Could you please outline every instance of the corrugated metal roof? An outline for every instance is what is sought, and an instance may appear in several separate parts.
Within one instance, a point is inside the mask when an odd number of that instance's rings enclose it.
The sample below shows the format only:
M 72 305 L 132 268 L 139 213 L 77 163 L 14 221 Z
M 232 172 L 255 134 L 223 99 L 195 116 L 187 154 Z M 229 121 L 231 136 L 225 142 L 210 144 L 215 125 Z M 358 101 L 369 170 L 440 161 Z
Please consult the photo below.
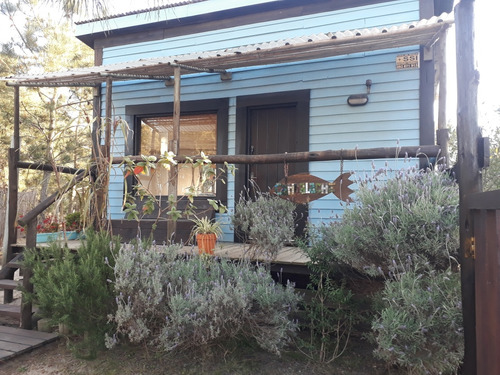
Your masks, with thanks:
M 97 85 L 105 81 L 107 76 L 112 76 L 114 80 L 141 79 L 166 79 L 173 75 L 174 66 L 183 66 L 183 73 L 193 73 L 186 68 L 190 67 L 210 72 L 252 66 L 287 63 L 384 49 L 418 45 L 431 46 L 453 22 L 453 15 L 444 13 L 439 17 L 388 27 L 330 32 L 242 46 L 223 50 L 198 52 L 181 55 L 139 60 L 56 73 L 47 73 L 40 75 L 21 75 L 2 78 L 11 84 L 25 86 L 35 85 L 42 86 L 59 85 L 74 86 L 78 84 Z
M 84 20 L 75 22 L 76 25 L 78 25 L 95 22 L 106 21 L 111 19 L 118 18 L 126 16 L 135 15 L 146 13 L 159 11 L 170 8 L 192 4 L 202 2 L 209 1 L 207 0 L 180 0 L 178 1 L 171 1 L 170 3 L 159 6 L 142 9 L 121 13 L 109 15 L 101 17 L 93 18 L 94 19 Z

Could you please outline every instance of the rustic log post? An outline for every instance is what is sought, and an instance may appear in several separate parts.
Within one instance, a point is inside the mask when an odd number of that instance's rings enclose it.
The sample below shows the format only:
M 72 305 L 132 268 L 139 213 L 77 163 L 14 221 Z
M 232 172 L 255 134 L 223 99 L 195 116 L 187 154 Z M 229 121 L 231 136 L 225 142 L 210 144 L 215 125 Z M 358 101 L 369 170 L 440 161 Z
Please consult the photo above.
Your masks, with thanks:
M 3 266 L 13 258 L 12 244 L 16 243 L 17 239 L 16 223 L 18 211 L 18 171 L 17 164 L 19 160 L 20 138 L 20 90 L 19 86 L 14 86 L 14 125 L 12 142 L 11 147 L 9 150 L 9 170 L 8 199 L 6 221 L 7 219 L 7 232 L 3 234 L 5 235 L 4 241 L 2 261 Z M 4 303 L 10 303 L 13 299 L 13 290 L 4 290 Z M 12 271 L 8 276 L 8 278 L 13 278 L 14 272 Z
M 111 130 L 113 125 L 112 120 L 112 77 L 106 77 L 106 93 L 105 122 L 104 145 L 101 147 L 99 143 L 95 151 L 96 155 L 96 174 L 94 177 L 94 181 L 96 185 L 96 197 L 94 211 L 94 226 L 96 230 L 107 230 L 107 206 L 109 186 L 109 160 L 111 153 Z
M 473 229 L 474 225 L 472 213 L 467 204 L 466 195 L 483 191 L 480 170 L 478 162 L 478 149 L 481 139 L 481 134 L 477 121 L 477 101 L 478 73 L 475 68 L 474 53 L 474 0 L 463 0 L 455 7 L 457 62 L 457 90 L 458 94 L 457 115 L 458 161 L 460 196 L 460 255 L 462 290 L 462 301 L 464 328 L 465 351 L 464 362 L 462 370 L 463 374 L 472 375 L 476 374 L 477 368 L 476 338 L 475 287 L 475 262 L 473 256 L 473 248 L 474 240 Z
M 16 233 L 16 229 L 18 193 L 18 171 L 17 164 L 19 160 L 20 138 L 20 90 L 19 86 L 14 86 L 14 125 L 12 143 L 9 152 L 9 178 L 8 201 L 8 234 L 7 232 L 8 240 L 6 254 L 4 254 L 3 263 L 4 264 L 10 260 L 12 256 L 12 252 L 11 245 L 15 243 L 17 239 Z
M 31 330 L 32 328 L 32 303 L 24 300 L 24 293 L 21 303 L 21 328 Z M 27 223 L 26 240 L 26 249 L 32 249 L 36 248 L 37 221 L 36 217 Z M 29 293 L 33 293 L 33 285 L 31 282 L 31 270 L 27 268 L 23 268 L 23 286 L 24 292 Z
M 180 117 L 181 113 L 180 100 L 181 90 L 180 92 L 181 76 L 181 68 L 177 65 L 174 69 L 174 101 L 173 110 L 174 108 L 173 117 L 173 138 L 170 145 L 170 150 L 177 156 L 179 152 L 180 132 Z M 169 199 L 172 203 L 172 208 L 176 208 L 178 181 L 178 165 L 173 165 L 170 170 L 168 193 L 169 195 Z M 167 243 L 172 240 L 176 230 L 176 221 L 169 218 L 167 222 Z
M 113 124 L 112 121 L 112 86 L 113 82 L 111 77 L 106 77 L 106 102 L 105 115 L 106 119 L 105 138 L 104 142 L 105 154 L 104 156 L 108 159 L 111 154 L 111 129 Z
M 92 135 L 92 150 L 94 159 L 98 158 L 100 154 L 100 142 L 102 134 L 101 109 L 101 87 L 95 87 L 93 90 L 93 112 Z
M 446 35 L 447 31 L 445 29 L 438 45 L 439 50 L 438 57 L 439 87 L 438 117 L 437 144 L 441 146 L 441 157 L 445 160 L 441 163 L 448 167 L 449 165 L 449 130 L 447 124 L 446 108 L 447 102 L 447 73 L 446 50 Z

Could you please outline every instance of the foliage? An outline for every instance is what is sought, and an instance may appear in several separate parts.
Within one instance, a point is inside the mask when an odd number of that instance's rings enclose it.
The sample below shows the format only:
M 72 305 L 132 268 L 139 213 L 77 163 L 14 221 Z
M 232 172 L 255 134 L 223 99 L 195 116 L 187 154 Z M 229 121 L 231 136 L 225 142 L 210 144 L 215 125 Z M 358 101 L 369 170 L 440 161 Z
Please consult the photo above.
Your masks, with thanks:
M 84 167 L 87 159 L 90 155 L 90 124 L 92 117 L 92 90 L 88 88 L 33 88 L 21 88 L 20 121 L 22 125 L 21 130 L 21 160 L 39 162 L 52 165 L 64 165 L 77 168 Z M 0 4 L 0 12 L 10 24 L 12 32 L 11 37 L 1 44 L 1 59 L 0 74 L 5 77 L 14 74 L 31 74 L 38 71 L 56 71 L 64 68 L 75 68 L 92 65 L 92 53 L 91 49 L 74 39 L 70 23 L 66 20 L 53 20 L 49 17 L 44 17 L 43 4 L 32 1 L 15 2 L 5 1 Z M 7 165 L 6 158 L 12 132 L 13 116 L 13 88 L 0 85 L 0 141 L 2 165 Z M 58 173 L 23 170 L 20 176 L 20 186 L 39 186 L 40 200 L 45 199 L 49 190 L 60 190 L 71 177 Z M 78 193 L 66 195 L 60 208 L 69 211 L 82 209 L 74 198 Z
M 326 363 L 332 362 L 343 354 L 348 344 L 353 326 L 361 321 L 363 317 L 359 305 L 354 299 L 353 293 L 345 287 L 344 283 L 334 281 L 334 277 L 338 275 L 338 265 L 330 250 L 329 244 L 321 234 L 326 227 L 323 225 L 319 227 L 311 227 L 307 243 L 303 241 L 300 246 L 309 259 L 308 266 L 311 282 L 308 287 L 313 293 L 311 300 L 305 304 L 305 310 L 308 321 L 308 327 L 310 331 L 310 337 L 309 342 L 301 342 L 301 346 L 309 352 L 305 353 L 310 357 Z
M 38 305 L 42 316 L 50 319 L 53 324 L 64 323 L 74 333 L 80 336 L 85 336 L 82 349 L 88 352 L 88 356 L 94 356 L 96 351 L 104 342 L 104 333 L 110 329 L 106 316 L 115 308 L 113 304 L 114 299 L 113 286 L 108 281 L 113 278 L 114 255 L 119 247 L 119 239 L 110 237 L 108 233 L 88 231 L 78 251 L 74 252 L 65 247 L 61 247 L 54 243 L 49 247 L 38 250 L 32 249 L 25 250 L 25 266 L 31 269 L 33 273 L 31 280 L 34 287 L 34 294 L 26 296 Z
M 239 202 L 236 203 L 234 213 L 231 218 L 234 228 L 242 231 L 251 244 L 249 252 L 250 256 L 254 258 L 263 256 L 266 260 L 270 261 L 274 259 L 279 251 L 285 243 L 292 241 L 295 232 L 294 213 L 295 205 L 291 202 L 269 194 L 270 193 L 258 193 L 254 200 L 241 196 Z
M 100 0 L 47 0 L 44 2 L 61 8 L 64 12 L 66 17 L 72 17 L 75 15 L 83 15 L 89 18 L 97 18 L 105 17 L 110 13 L 109 5 L 110 5 L 108 1 Z
M 381 358 L 391 365 L 397 365 L 407 369 L 409 374 L 449 374 L 456 373 L 463 357 L 464 346 L 463 339 L 460 276 L 459 272 L 429 270 L 421 272 L 422 267 L 409 266 L 407 271 L 396 274 L 392 280 L 387 280 L 385 288 L 382 294 L 382 309 L 379 316 L 375 319 L 372 325 L 374 339 L 377 345 L 375 352 L 376 357 Z
M 490 166 L 484 171 L 483 178 L 483 190 L 486 191 L 496 190 L 500 189 L 500 126 L 497 126 L 490 137 Z M 497 113 L 500 113 L 500 110 L 497 110 Z
M 214 234 L 218 237 L 222 236 L 223 232 L 219 222 L 218 222 L 213 219 L 209 219 L 208 217 L 204 217 L 200 218 L 196 217 L 192 219 L 194 226 L 192 232 L 192 236 L 196 236 L 198 234 Z
M 330 240 L 334 254 L 340 262 L 351 266 L 359 271 L 372 275 L 389 272 L 409 256 L 422 259 L 422 264 L 428 264 L 431 268 L 444 269 L 448 267 L 450 258 L 457 256 L 458 242 L 458 186 L 449 176 L 446 171 L 438 170 L 421 171 L 414 168 L 399 170 L 391 177 L 388 170 L 380 170 L 372 179 L 361 181 L 356 196 L 356 201 L 345 210 L 342 221 L 331 224 Z
M 377 346 L 375 354 L 390 365 L 400 365 L 413 374 L 427 373 L 436 374 L 456 371 L 461 361 L 463 348 L 459 274 L 450 270 L 458 245 L 458 188 L 445 171 L 420 171 L 413 168 L 395 172 L 380 170 L 372 179 L 360 182 L 355 202 L 346 207 L 342 221 L 326 224 L 312 228 L 307 248 L 303 246 L 311 261 L 309 265 L 316 288 L 316 306 L 310 307 L 309 316 L 318 321 L 317 326 L 321 328 L 324 321 L 331 319 L 325 326 L 325 330 L 336 326 L 334 312 L 325 308 L 329 303 L 334 307 L 338 302 L 342 319 L 359 311 L 353 305 L 351 296 L 332 282 L 332 276 L 353 275 L 350 266 L 362 274 L 386 278 L 385 288 L 378 306 L 374 306 L 375 317 L 372 323 L 373 336 Z M 335 349 L 342 348 L 341 340 L 334 336 L 331 344 L 334 350 L 329 357 L 322 354 L 326 347 L 319 345 L 318 357 L 334 359 Z M 329 338 L 320 331 L 319 339 Z
M 57 232 L 61 230 L 71 231 L 75 231 L 79 232 L 83 229 L 83 225 L 82 216 L 80 212 L 72 212 L 74 213 L 67 214 L 64 219 L 64 224 L 57 219 L 57 217 L 51 215 L 45 216 L 37 226 L 37 233 L 50 233 Z M 24 216 L 20 215 L 20 219 Z M 24 231 L 24 227 L 20 230 Z
M 40 233 L 50 233 L 57 232 L 59 229 L 60 224 L 57 221 L 54 217 L 50 216 L 46 216 L 42 221 L 41 223 L 37 225 L 37 232 Z
M 142 215 L 152 214 L 155 208 L 160 206 L 156 196 L 145 186 L 139 180 L 138 175 L 143 174 L 147 175 L 159 167 L 165 168 L 169 170 L 180 163 L 177 160 L 176 155 L 170 151 L 158 156 L 150 155 L 152 156 L 141 155 L 142 161 L 134 161 L 129 158 L 125 158 L 121 166 L 125 172 L 123 177 L 133 176 L 135 180 L 132 191 L 127 190 L 128 186 L 125 184 L 125 189 L 123 208 L 126 215 L 127 219 L 139 220 Z M 202 186 L 208 182 L 212 183 L 227 173 L 234 175 L 235 167 L 225 162 L 223 168 L 215 169 L 209 158 L 202 152 L 196 160 L 190 157 L 185 157 L 182 163 L 184 167 L 189 167 L 194 169 L 201 168 L 201 178 L 198 184 L 190 186 L 185 196 L 189 200 L 185 210 L 181 211 L 177 209 L 177 196 L 171 193 L 168 198 L 168 205 L 166 209 L 158 209 L 158 218 L 164 213 L 171 219 L 175 221 L 184 216 L 188 217 L 194 214 L 196 208 L 194 205 L 194 198 L 199 192 Z M 226 206 L 219 201 L 212 199 L 206 199 L 214 209 L 220 213 L 225 213 L 227 210 Z M 137 199 L 145 202 L 142 212 L 139 212 L 137 206 Z
M 83 223 L 82 216 L 81 212 L 72 212 L 74 213 L 67 214 L 65 217 L 65 226 L 67 231 L 75 231 L 80 232 L 83 228 Z
M 489 138 L 490 144 L 489 153 L 490 151 L 490 165 L 486 168 L 482 170 L 482 175 L 483 191 L 490 191 L 500 189 L 500 112 L 500 108 L 498 108 L 492 112 L 482 113 L 481 112 L 480 123 L 486 123 L 486 126 L 482 130 L 483 134 Z M 451 129 L 450 134 L 450 144 L 449 142 L 451 160 L 455 163 L 455 168 L 457 168 L 456 162 L 458 158 L 458 146 L 457 133 L 456 129 Z
M 288 318 L 290 313 L 295 310 L 298 298 L 289 284 L 286 288 L 275 284 L 266 270 L 243 263 L 237 263 L 200 256 L 178 259 L 176 246 L 162 247 L 154 246 L 150 248 L 139 241 L 136 245 L 123 245 L 116 259 L 115 272 L 116 283 L 115 287 L 118 309 L 111 319 L 118 325 L 117 334 L 107 339 L 107 346 L 112 347 L 123 334 L 132 342 L 146 344 L 164 351 L 171 351 L 175 349 L 206 348 L 213 344 L 237 337 L 253 338 L 264 349 L 278 353 L 296 328 L 296 324 Z

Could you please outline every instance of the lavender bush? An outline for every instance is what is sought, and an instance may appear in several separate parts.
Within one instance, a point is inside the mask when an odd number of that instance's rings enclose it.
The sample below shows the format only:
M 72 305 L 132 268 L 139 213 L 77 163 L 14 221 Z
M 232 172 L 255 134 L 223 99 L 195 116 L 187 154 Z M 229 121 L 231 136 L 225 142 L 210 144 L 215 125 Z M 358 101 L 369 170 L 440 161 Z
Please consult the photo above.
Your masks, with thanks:
M 416 271 L 414 267 L 405 272 L 395 275 L 396 279 L 387 281 L 382 296 L 382 310 L 372 324 L 373 336 L 377 345 L 375 356 L 384 360 L 390 365 L 395 365 L 405 368 L 408 374 L 455 374 L 462 360 L 464 351 L 460 284 L 460 273 L 449 270 L 445 271 Z
M 291 202 L 266 193 L 259 193 L 254 200 L 242 198 L 236 205 L 234 215 L 232 215 L 232 225 L 242 231 L 250 244 L 249 254 L 250 258 L 263 258 L 268 261 L 274 260 L 278 252 L 287 242 L 291 242 L 293 238 L 295 230 L 294 213 L 295 205 Z
M 112 347 L 122 335 L 132 342 L 146 344 L 165 351 L 198 347 L 205 348 L 214 343 L 221 343 L 236 336 L 254 339 L 262 348 L 278 354 L 296 328 L 296 323 L 289 318 L 289 314 L 295 310 L 298 300 L 291 284 L 284 288 L 274 282 L 266 270 L 258 267 L 200 256 L 178 259 L 176 246 L 162 247 L 154 246 L 149 248 L 140 243 L 136 245 L 123 245 L 116 259 L 115 273 L 118 310 L 111 318 L 118 326 L 116 335 L 107 337 L 107 347 Z
M 450 264 L 450 257 L 456 257 L 458 246 L 458 186 L 450 177 L 446 171 L 434 170 L 421 171 L 415 168 L 410 168 L 394 172 L 393 177 L 389 176 L 390 171 L 382 170 L 377 173 L 374 178 L 360 182 L 355 201 L 345 211 L 341 222 L 332 224 L 327 238 L 337 259 L 342 263 L 352 266 L 360 272 L 377 275 L 380 269 L 385 273 L 389 272 L 394 265 L 403 263 L 408 256 L 422 259 L 421 265 L 427 265 L 433 269 L 446 269 Z
M 312 246 L 320 239 L 320 257 L 316 257 L 318 265 L 331 272 L 340 271 L 345 272 L 350 266 L 362 274 L 387 278 L 380 303 L 373 308 L 372 334 L 376 344 L 375 355 L 390 364 L 402 367 L 410 374 L 443 374 L 456 372 L 463 355 L 463 345 L 460 294 L 460 278 L 454 257 L 458 254 L 458 187 L 445 171 L 437 170 L 422 171 L 414 168 L 398 171 L 380 170 L 370 180 L 360 182 L 355 201 L 347 207 L 341 221 L 315 228 L 319 236 L 313 237 Z

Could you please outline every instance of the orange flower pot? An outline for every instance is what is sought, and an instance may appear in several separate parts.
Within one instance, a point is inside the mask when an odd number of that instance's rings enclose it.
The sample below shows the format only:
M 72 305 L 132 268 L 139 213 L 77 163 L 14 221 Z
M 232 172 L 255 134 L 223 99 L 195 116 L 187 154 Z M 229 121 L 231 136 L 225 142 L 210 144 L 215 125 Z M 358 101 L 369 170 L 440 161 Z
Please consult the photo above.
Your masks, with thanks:
M 198 243 L 199 254 L 207 254 L 214 255 L 214 251 L 216 243 L 217 237 L 215 234 L 211 233 L 207 234 L 197 234 L 196 237 L 197 245 Z

